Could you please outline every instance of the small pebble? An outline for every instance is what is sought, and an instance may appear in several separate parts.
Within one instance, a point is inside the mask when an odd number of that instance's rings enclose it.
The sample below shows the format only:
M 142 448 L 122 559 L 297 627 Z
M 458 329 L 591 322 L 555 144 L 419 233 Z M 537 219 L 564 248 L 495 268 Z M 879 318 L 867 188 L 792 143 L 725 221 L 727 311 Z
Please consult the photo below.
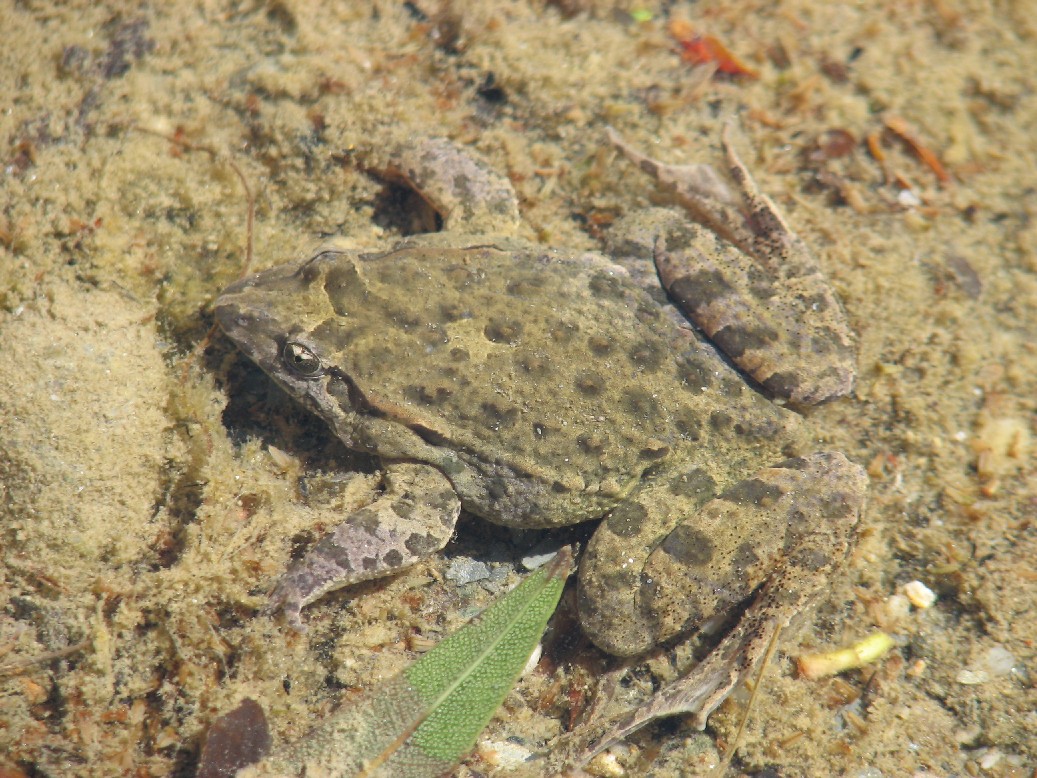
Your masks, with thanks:
M 522 566 L 528 571 L 533 571 L 544 565 L 558 553 L 560 547 L 557 539 L 547 538 L 533 546 L 521 559 Z
M 543 647 L 543 643 L 538 643 L 536 647 L 533 650 L 523 669 L 520 677 L 523 677 L 534 670 L 538 664 L 542 655 Z
M 999 645 L 995 645 L 988 650 L 983 658 L 983 663 L 986 668 L 992 677 L 999 677 L 1007 675 L 1011 673 L 1016 663 L 1016 659 L 1013 654 L 1003 647 Z
M 912 189 L 902 189 L 897 196 L 898 202 L 905 207 L 917 207 L 921 205 L 921 201 L 917 194 Z
M 932 606 L 935 602 L 937 598 L 936 594 L 921 581 L 915 580 L 904 585 L 903 590 L 904 594 L 915 608 L 926 609 Z
M 961 669 L 956 676 L 957 682 L 964 685 L 977 685 L 985 683 L 990 680 L 988 674 L 982 672 L 969 669 Z
M 209 727 L 203 748 L 197 773 L 198 778 L 220 778 L 234 774 L 240 769 L 260 761 L 271 748 L 271 736 L 263 708 L 251 698 L 244 698 L 236 708 L 216 718 Z
M 508 741 L 484 741 L 479 748 L 479 754 L 481 758 L 491 765 L 506 770 L 516 769 L 534 756 L 530 750 L 516 743 Z
M 986 751 L 980 759 L 979 764 L 980 768 L 984 770 L 991 770 L 1001 761 L 1003 754 L 998 750 L 993 748 Z
M 586 772 L 597 778 L 623 778 L 628 774 L 614 754 L 610 752 L 605 752 L 595 757 L 585 768 Z
M 293 467 L 294 459 L 290 454 L 268 443 L 267 450 L 271 460 L 281 473 L 287 472 Z
M 906 673 L 909 677 L 916 678 L 922 676 L 928 666 L 924 660 L 918 659 L 911 664 L 906 671 Z
M 488 567 L 484 562 L 465 557 L 458 557 L 452 561 L 446 573 L 446 578 L 459 584 L 465 584 L 490 578 L 490 572 Z
M 884 611 L 882 614 L 885 623 L 881 626 L 895 625 L 902 621 L 910 612 L 911 603 L 908 597 L 900 594 L 894 594 L 887 598 L 884 604 Z

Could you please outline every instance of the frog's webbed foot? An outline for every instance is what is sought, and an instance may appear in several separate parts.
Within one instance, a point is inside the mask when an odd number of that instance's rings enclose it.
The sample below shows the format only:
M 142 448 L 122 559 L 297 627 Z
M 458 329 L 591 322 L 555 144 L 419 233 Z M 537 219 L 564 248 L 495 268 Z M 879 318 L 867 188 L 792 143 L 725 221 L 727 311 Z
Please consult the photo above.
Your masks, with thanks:
M 624 739 L 655 719 L 677 715 L 689 714 L 693 727 L 703 730 L 709 716 L 757 666 L 782 623 L 772 617 L 764 603 L 770 596 L 765 589 L 738 624 L 723 639 L 704 660 L 687 673 L 657 691 L 645 704 L 618 716 L 609 717 L 603 713 L 611 699 L 599 700 L 602 695 L 609 697 L 612 690 L 604 687 L 615 687 L 634 663 L 627 659 L 617 668 L 607 673 L 599 683 L 592 709 L 582 724 L 563 737 L 553 748 L 549 759 L 555 771 L 583 766 L 600 753 Z
M 369 505 L 354 512 L 286 572 L 271 594 L 267 611 L 283 611 L 288 624 L 299 632 L 306 631 L 300 616 L 301 609 L 331 591 L 356 582 L 388 575 L 417 562 L 441 549 L 451 537 L 460 509 L 460 502 L 450 483 L 442 473 L 427 465 L 397 463 L 387 467 L 384 477 L 384 493 Z
M 856 375 L 856 343 L 841 305 L 808 248 L 784 220 L 774 203 L 760 191 L 729 141 L 730 126 L 725 126 L 722 138 L 732 180 L 736 183 L 741 199 L 741 209 L 715 175 L 705 175 L 702 166 L 672 166 L 653 160 L 631 147 L 610 129 L 609 140 L 626 156 L 670 191 L 694 220 L 708 229 L 709 233 L 675 216 L 658 226 L 651 249 L 661 280 L 677 304 L 738 366 L 775 396 L 808 406 L 849 393 Z
M 600 753 L 656 719 L 669 716 L 689 714 L 693 725 L 700 730 L 704 729 L 709 716 L 745 678 L 751 674 L 767 651 L 771 640 L 782 623 L 768 612 L 765 601 L 775 597 L 765 589 L 738 624 L 705 659 L 689 672 L 656 692 L 648 702 L 616 718 L 590 718 L 568 736 L 561 746 L 562 754 L 555 757 L 559 765 L 582 766 Z M 625 665 L 620 668 L 620 673 L 628 669 Z

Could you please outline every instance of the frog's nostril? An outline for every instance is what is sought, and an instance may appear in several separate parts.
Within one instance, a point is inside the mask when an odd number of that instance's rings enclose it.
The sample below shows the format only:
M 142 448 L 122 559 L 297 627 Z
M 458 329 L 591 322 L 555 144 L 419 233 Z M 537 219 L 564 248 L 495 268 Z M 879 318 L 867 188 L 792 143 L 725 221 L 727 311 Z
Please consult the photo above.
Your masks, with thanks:
M 239 306 L 230 302 L 224 302 L 222 296 L 217 302 L 214 309 L 214 314 L 217 322 L 223 331 L 229 334 L 233 330 L 245 326 L 245 321 Z

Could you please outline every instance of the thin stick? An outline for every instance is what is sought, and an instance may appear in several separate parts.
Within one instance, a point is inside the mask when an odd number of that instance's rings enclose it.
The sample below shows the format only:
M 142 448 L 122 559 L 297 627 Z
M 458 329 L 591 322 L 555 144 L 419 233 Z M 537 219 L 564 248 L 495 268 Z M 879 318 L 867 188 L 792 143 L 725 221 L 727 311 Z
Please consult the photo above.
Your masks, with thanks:
M 0 666 L 0 676 L 14 675 L 31 667 L 80 652 L 91 645 L 92 640 L 88 639 L 62 649 L 49 652 L 27 659 Z
M 722 761 L 712 773 L 713 778 L 721 778 L 728 769 L 733 761 L 734 756 L 741 741 L 751 711 L 756 701 L 766 670 L 770 663 L 776 648 L 783 627 L 777 626 L 774 631 L 765 655 L 760 665 L 760 670 L 735 736 Z

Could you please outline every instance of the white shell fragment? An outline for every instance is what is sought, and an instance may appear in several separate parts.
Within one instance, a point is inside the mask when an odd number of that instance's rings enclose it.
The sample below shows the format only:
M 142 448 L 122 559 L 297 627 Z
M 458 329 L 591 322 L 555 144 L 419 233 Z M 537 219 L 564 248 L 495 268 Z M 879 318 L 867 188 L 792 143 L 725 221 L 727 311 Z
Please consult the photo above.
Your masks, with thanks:
M 508 741 L 492 741 L 486 740 L 479 745 L 479 754 L 481 759 L 490 765 L 505 770 L 516 769 L 532 758 L 533 754 L 530 750 L 518 744 Z
M 936 593 L 920 581 L 914 580 L 904 585 L 903 592 L 910 602 L 917 608 L 922 609 L 926 609 L 932 606 L 935 602 L 937 598 Z

